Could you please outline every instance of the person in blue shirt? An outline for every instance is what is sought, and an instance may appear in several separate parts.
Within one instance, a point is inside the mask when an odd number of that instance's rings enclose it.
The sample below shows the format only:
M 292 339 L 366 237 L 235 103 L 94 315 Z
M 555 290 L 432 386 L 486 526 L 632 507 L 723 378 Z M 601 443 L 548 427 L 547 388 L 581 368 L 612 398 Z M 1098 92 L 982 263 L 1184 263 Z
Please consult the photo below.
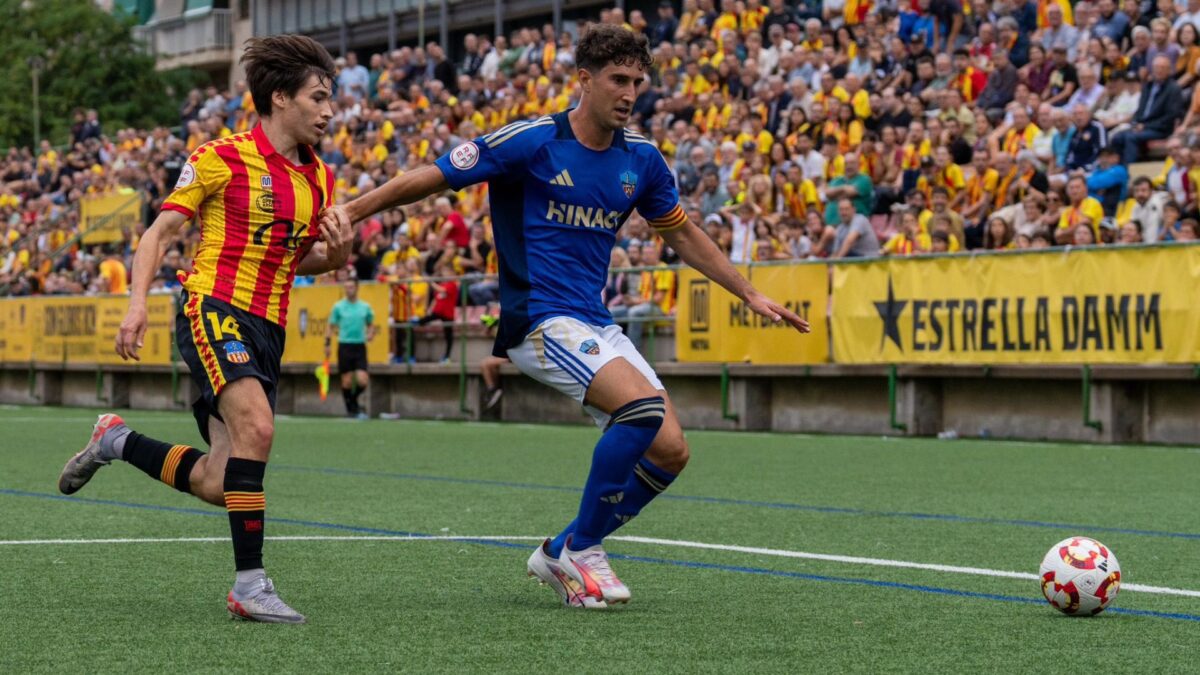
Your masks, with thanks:
M 1099 153 L 1097 169 L 1086 176 L 1086 182 L 1089 195 L 1101 202 L 1106 216 L 1114 217 L 1119 206 L 1126 198 L 1127 188 L 1130 180 L 1128 170 L 1121 162 L 1120 151 L 1114 146 L 1105 146 Z
M 907 43 L 914 41 L 914 37 L 919 37 L 923 39 L 927 49 L 932 49 L 937 35 L 937 27 L 935 17 L 928 13 L 929 4 L 927 0 L 923 0 L 921 11 L 901 11 L 899 15 L 900 21 L 898 36 Z
M 1130 18 L 1122 11 L 1118 10 L 1116 0 L 1098 0 L 1097 6 L 1098 14 L 1095 23 L 1092 27 L 1092 35 L 1097 38 L 1108 37 L 1118 44 L 1122 44 L 1129 32 L 1130 26 Z
M 344 66 L 337 76 L 336 80 L 338 96 L 350 95 L 357 101 L 363 101 L 369 94 L 369 83 L 370 77 L 368 69 L 358 63 L 357 54 L 353 52 L 347 52 Z
M 662 382 L 614 322 L 601 297 L 617 232 L 635 209 L 682 259 L 744 302 L 747 308 L 773 322 L 786 322 L 803 334 L 810 330 L 806 320 L 755 290 L 682 209 L 671 172 L 655 145 L 625 127 L 652 61 L 646 38 L 613 25 L 594 25 L 579 40 L 576 52 L 581 99 L 576 109 L 514 124 L 457 146 L 433 165 L 407 172 L 358 199 L 323 212 L 323 222 L 350 224 L 377 212 L 439 192 L 487 181 L 498 260 L 502 312 L 493 354 L 510 358 L 519 371 L 580 401 L 602 429 L 575 519 L 557 536 L 537 547 L 528 560 L 528 572 L 553 588 L 569 607 L 599 608 L 628 601 L 631 593 L 612 571 L 601 542 L 669 486 L 688 461 L 689 449 Z

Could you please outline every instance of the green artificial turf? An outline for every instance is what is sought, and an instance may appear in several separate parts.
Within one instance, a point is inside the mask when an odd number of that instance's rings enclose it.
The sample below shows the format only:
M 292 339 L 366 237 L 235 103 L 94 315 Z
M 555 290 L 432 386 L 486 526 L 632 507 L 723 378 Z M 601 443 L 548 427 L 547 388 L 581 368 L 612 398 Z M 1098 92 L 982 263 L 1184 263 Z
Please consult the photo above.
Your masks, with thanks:
M 1034 581 L 672 545 L 609 541 L 614 567 L 635 594 L 630 605 L 598 613 L 561 608 L 555 594 L 525 578 L 525 560 L 534 542 L 380 541 L 360 538 L 415 533 L 444 536 L 547 536 L 572 518 L 597 431 L 580 427 L 282 418 L 267 476 L 268 536 L 326 536 L 347 540 L 267 541 L 265 561 L 284 599 L 311 618 L 307 626 L 267 626 L 228 621 L 223 600 L 233 577 L 224 512 L 173 491 L 121 462 L 104 470 L 74 499 L 54 497 L 61 464 L 87 440 L 95 412 L 77 409 L 4 408 L 0 412 L 0 540 L 214 537 L 218 542 L 74 543 L 0 544 L 0 671 L 135 672 L 739 672 L 1175 672 L 1194 668 L 1190 653 L 1200 636 L 1200 598 L 1122 590 L 1114 609 L 1090 620 L 1063 617 L 1043 602 Z M 691 432 L 692 463 L 670 490 L 619 535 L 1035 573 L 1049 546 L 1072 534 L 1093 536 L 1115 550 L 1126 583 L 1200 590 L 1193 564 L 1200 550 L 1198 449 Z M 130 411 L 126 420 L 142 433 L 174 443 L 200 443 L 189 415 Z

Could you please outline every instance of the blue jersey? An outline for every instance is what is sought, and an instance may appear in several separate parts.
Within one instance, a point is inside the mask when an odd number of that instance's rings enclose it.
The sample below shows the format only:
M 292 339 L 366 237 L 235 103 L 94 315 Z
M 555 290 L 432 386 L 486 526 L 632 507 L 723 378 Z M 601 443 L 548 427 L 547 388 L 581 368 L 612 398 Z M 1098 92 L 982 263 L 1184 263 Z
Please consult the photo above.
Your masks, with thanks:
M 601 299 L 616 233 L 635 208 L 657 230 L 673 229 L 687 223 L 672 176 L 660 152 L 643 137 L 628 130 L 615 133 L 611 147 L 604 151 L 590 150 L 577 142 L 565 112 L 529 121 L 518 122 L 457 147 L 436 161 L 450 186 L 455 190 L 488 180 L 493 233 L 498 259 L 502 312 L 494 351 L 499 357 L 518 344 L 543 320 L 566 315 L 595 326 L 611 325 L 613 319 Z

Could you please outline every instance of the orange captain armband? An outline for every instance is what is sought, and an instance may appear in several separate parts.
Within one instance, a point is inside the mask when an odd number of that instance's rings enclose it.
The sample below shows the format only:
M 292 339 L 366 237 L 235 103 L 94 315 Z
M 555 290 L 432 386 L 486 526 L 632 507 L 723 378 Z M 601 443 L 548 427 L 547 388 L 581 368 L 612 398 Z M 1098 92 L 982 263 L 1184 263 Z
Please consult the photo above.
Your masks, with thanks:
M 676 206 L 665 214 L 657 218 L 647 220 L 650 226 L 657 232 L 662 232 L 676 229 L 683 226 L 688 222 L 688 218 L 682 207 L 678 203 Z

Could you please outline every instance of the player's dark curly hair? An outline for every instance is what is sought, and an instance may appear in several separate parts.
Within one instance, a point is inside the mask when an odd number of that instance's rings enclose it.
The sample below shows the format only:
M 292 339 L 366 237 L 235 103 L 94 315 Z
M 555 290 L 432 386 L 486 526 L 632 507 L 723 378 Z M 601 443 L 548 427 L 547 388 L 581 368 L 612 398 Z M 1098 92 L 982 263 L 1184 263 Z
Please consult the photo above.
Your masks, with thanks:
M 245 66 L 247 83 L 256 109 L 260 115 L 269 116 L 272 112 L 272 95 L 278 90 L 293 98 L 313 73 L 322 80 L 332 84 L 335 72 L 335 63 L 325 47 L 311 38 L 303 35 L 278 35 L 274 36 L 252 38 L 245 43 L 245 50 L 239 61 Z
M 589 27 L 579 40 L 575 54 L 577 67 L 595 73 L 607 65 L 628 66 L 636 65 L 644 71 L 648 71 L 653 63 L 646 36 L 641 34 L 636 34 L 620 26 L 608 24 L 596 24 Z

